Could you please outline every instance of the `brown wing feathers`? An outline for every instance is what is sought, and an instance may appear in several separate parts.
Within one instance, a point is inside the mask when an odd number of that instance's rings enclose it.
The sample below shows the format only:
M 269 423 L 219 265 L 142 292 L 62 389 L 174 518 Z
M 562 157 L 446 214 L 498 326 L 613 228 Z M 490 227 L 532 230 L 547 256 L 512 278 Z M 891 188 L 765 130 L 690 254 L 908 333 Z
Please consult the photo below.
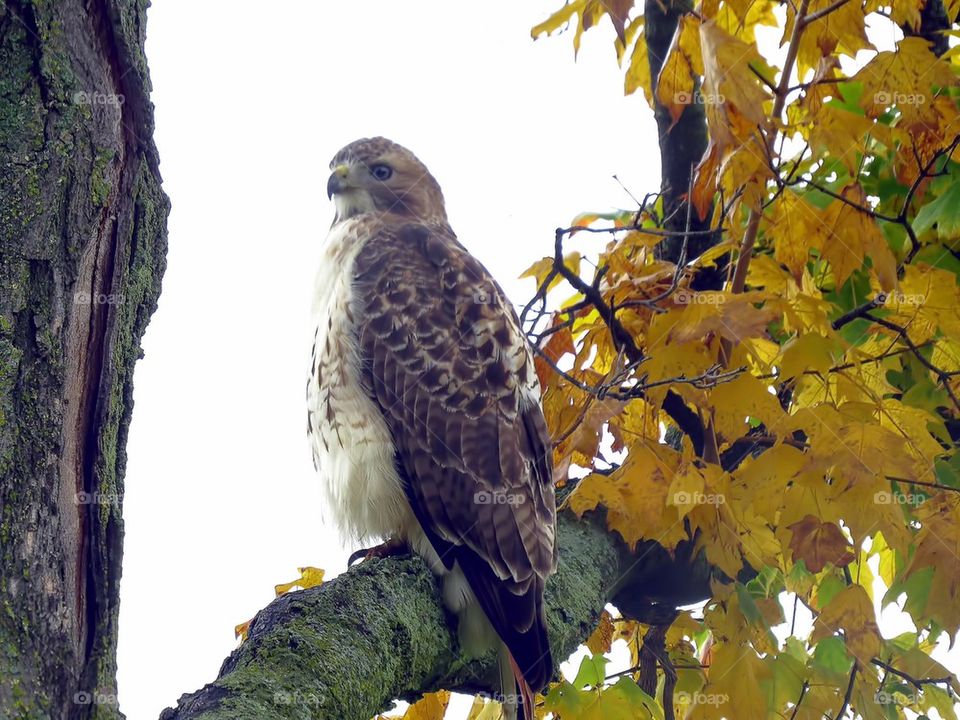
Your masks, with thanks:
M 545 685 L 553 671 L 541 603 L 544 581 L 555 565 L 553 484 L 550 471 L 549 440 L 539 405 L 520 396 L 536 379 L 513 312 L 487 271 L 458 244 L 448 227 L 411 224 L 371 238 L 357 258 L 353 285 L 360 335 L 362 375 L 369 392 L 382 410 L 396 444 L 398 468 L 414 512 L 447 568 L 457 560 L 487 616 L 510 650 L 526 680 L 536 691 Z

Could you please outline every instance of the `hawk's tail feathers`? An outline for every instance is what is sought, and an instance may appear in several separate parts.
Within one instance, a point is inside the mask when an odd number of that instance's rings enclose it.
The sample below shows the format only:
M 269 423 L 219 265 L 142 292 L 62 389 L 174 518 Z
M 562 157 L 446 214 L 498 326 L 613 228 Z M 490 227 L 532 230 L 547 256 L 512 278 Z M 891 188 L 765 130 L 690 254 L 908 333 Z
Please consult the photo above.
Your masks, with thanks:
M 534 693 L 529 684 L 525 679 L 511 652 L 505 643 L 501 643 L 499 659 L 503 713 L 504 720 L 534 720 Z

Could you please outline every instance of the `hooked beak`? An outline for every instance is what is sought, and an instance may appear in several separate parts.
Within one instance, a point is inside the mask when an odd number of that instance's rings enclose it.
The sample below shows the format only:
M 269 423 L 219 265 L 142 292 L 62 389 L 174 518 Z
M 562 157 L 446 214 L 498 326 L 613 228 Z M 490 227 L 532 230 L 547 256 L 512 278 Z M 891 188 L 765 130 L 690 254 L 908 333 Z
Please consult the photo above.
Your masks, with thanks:
M 341 164 L 334 169 L 327 182 L 327 191 L 328 199 L 330 199 L 336 194 L 344 191 L 348 187 L 347 180 L 349 169 L 346 164 Z

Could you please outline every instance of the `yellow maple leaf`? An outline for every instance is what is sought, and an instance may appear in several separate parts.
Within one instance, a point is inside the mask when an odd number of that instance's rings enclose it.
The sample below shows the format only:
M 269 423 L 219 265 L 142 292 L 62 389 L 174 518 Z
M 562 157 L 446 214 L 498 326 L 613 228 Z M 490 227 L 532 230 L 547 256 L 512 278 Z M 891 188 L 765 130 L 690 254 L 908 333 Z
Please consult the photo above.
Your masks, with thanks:
M 900 114 L 896 125 L 908 133 L 917 134 L 933 131 L 938 133 L 942 123 L 938 108 L 933 102 L 936 94 L 947 88 L 957 86 L 958 82 L 948 62 L 940 59 L 932 52 L 926 39 L 918 37 L 901 39 L 894 51 L 881 52 L 861 69 L 853 78 L 864 85 L 860 103 L 869 117 L 879 117 L 891 106 L 896 106 Z M 959 117 L 954 107 L 953 118 Z
M 466 720 L 501 720 L 502 716 L 502 707 L 500 703 L 477 696 L 474 700 Z
M 713 409 L 715 427 L 725 441 L 730 442 L 746 434 L 749 429 L 748 418 L 754 418 L 763 422 L 769 430 L 775 431 L 777 425 L 786 416 L 776 397 L 771 393 L 767 384 L 747 374 L 743 374 L 734 380 L 717 386 L 710 393 L 710 403 Z
M 695 293 L 684 289 L 674 294 L 673 300 L 684 303 L 684 309 L 669 332 L 671 341 L 682 342 L 699 339 L 711 332 L 737 343 L 749 338 L 764 334 L 767 326 L 778 314 L 767 302 L 757 307 L 761 301 L 769 299 L 767 293 L 759 291 L 734 294 L 727 292 L 705 292 Z
M 609 652 L 612 644 L 614 633 L 614 626 L 612 615 L 605 609 L 601 614 L 597 625 L 590 637 L 586 640 L 585 644 L 592 654 L 597 655 Z
M 834 355 L 838 344 L 818 333 L 811 332 L 793 339 L 784 344 L 781 358 L 779 362 L 780 377 L 784 379 L 791 379 L 808 370 L 816 371 L 825 375 L 834 362 Z
M 699 498 L 705 495 L 705 479 L 703 473 L 692 463 L 684 462 L 673 476 L 668 490 L 667 499 L 668 504 L 676 507 L 681 517 L 685 516 L 699 502 Z
M 783 563 L 782 559 L 783 551 L 782 545 L 765 517 L 757 513 L 750 507 L 740 508 L 731 503 L 731 509 L 737 517 L 740 537 L 740 541 L 744 557 L 753 567 L 761 567 L 765 566 L 773 568 L 781 567 Z
M 610 475 L 592 474 L 583 479 L 567 498 L 568 505 L 578 516 L 602 504 L 607 510 L 608 527 L 620 534 L 631 548 L 641 539 L 656 539 L 663 547 L 671 548 L 686 537 L 686 532 L 675 508 L 667 504 L 670 481 L 678 460 L 677 454 L 666 446 L 640 441 L 631 446 L 626 461 Z
M 956 572 L 960 561 L 960 499 L 955 495 L 941 491 L 919 506 L 915 513 L 922 526 L 916 537 L 916 551 L 906 572 L 907 577 L 925 568 L 932 567 L 934 572 L 925 609 L 927 616 L 932 618 L 954 636 L 960 626 L 960 607 L 956 601 L 960 588 L 960 575 Z
M 640 33 L 633 48 L 624 80 L 624 95 L 630 95 L 638 89 L 642 90 L 649 106 L 654 107 L 652 84 L 647 45 L 644 34 Z
M 710 139 L 707 150 L 696 169 L 692 198 L 700 218 L 705 218 L 715 192 L 720 186 L 721 170 L 734 152 L 754 141 L 757 130 L 768 126 L 767 107 L 770 96 L 766 86 L 756 77 L 755 72 L 770 72 L 755 45 L 725 32 L 713 19 L 700 24 L 700 45 L 702 54 L 704 75 L 701 94 L 704 105 Z M 763 162 L 765 153 L 761 147 L 746 148 Z
M 730 117 L 723 117 L 731 108 L 735 108 L 739 116 L 746 120 L 747 132 L 739 136 L 744 139 L 758 127 L 766 127 L 769 122 L 764 106 L 770 99 L 769 91 L 751 69 L 751 65 L 758 71 L 767 67 L 754 43 L 749 43 L 724 31 L 715 21 L 709 20 L 700 24 L 700 46 L 702 51 L 704 80 L 703 86 L 711 135 L 715 137 L 732 132 L 736 135 L 736 130 L 730 127 Z M 713 132 L 718 125 L 724 125 L 719 135 Z M 712 110 L 716 112 L 711 119 Z
M 668 111 L 672 120 L 672 124 L 676 124 L 685 108 L 692 103 L 697 101 L 694 91 L 696 78 L 703 73 L 699 36 L 698 32 L 699 22 L 693 14 L 684 14 L 679 20 L 672 42 L 657 79 L 656 96 L 658 100 Z
M 553 269 L 554 265 L 554 257 L 544 257 L 534 263 L 521 274 L 519 278 L 524 278 L 531 277 L 535 279 L 537 284 L 538 289 L 542 286 L 548 276 Z M 579 252 L 574 251 L 564 255 L 564 265 L 575 274 L 579 274 L 581 255 Z M 558 273 L 547 286 L 547 290 L 553 289 L 565 280 Z
M 730 151 L 721 162 L 718 171 L 720 179 L 719 186 L 724 192 L 725 197 L 733 197 L 740 193 L 740 203 L 747 208 L 760 211 L 762 203 L 766 200 L 766 184 L 775 177 L 769 166 L 769 162 L 762 148 L 758 138 L 752 138 L 738 147 Z
M 864 588 L 856 583 L 846 587 L 830 600 L 817 617 L 809 641 L 815 643 L 842 630 L 845 638 L 847 648 L 862 666 L 867 666 L 880 651 L 880 636 L 873 604 Z
M 866 257 L 871 259 L 873 270 L 882 288 L 887 291 L 893 289 L 897 282 L 896 261 L 874 218 L 847 203 L 836 200 L 823 212 L 824 229 L 829 235 L 823 242 L 823 256 L 831 264 L 837 288 L 841 287 L 852 273 L 862 266 Z M 840 193 L 848 200 L 861 206 L 868 206 L 865 193 L 859 185 L 850 185 Z
M 784 501 L 784 493 L 788 485 L 807 463 L 807 458 L 801 450 L 787 445 L 778 445 L 753 458 L 748 458 L 733 474 L 733 482 L 731 487 L 732 501 L 753 508 L 760 516 L 773 518 Z
M 415 703 L 409 706 L 401 720 L 443 720 L 451 695 L 449 691 L 442 690 L 434 693 L 428 693 L 424 695 Z
M 758 25 L 771 26 L 775 27 L 778 23 L 774 11 L 775 3 L 771 0 L 726 0 L 723 5 L 713 17 L 721 28 L 728 33 L 739 37 L 748 42 L 755 42 L 755 30 Z
M 812 123 L 811 120 L 820 110 L 826 101 L 835 95 L 836 91 L 834 82 L 839 76 L 840 63 L 839 59 L 833 56 L 822 57 L 810 82 L 810 86 L 805 89 L 799 100 L 787 106 L 788 127 L 797 127 L 806 137 Z
M 811 112 L 805 134 L 813 151 L 825 158 L 834 158 L 840 161 L 851 175 L 855 175 L 860 164 L 874 140 L 887 138 L 891 135 L 885 126 L 877 124 L 868 117 L 831 104 L 823 104 L 815 110 Z
M 774 259 L 788 268 L 796 281 L 800 283 L 811 249 L 821 249 L 823 238 L 822 228 L 823 224 L 816 209 L 802 197 L 796 193 L 788 191 L 783 193 L 773 206 L 773 210 L 764 220 L 764 234 L 774 245 Z
M 920 28 L 921 20 L 921 11 L 926 4 L 926 0 L 903 0 L 893 3 L 890 7 L 890 18 L 899 26 L 909 26 L 915 31 Z
M 865 26 L 866 15 L 859 3 L 847 2 L 806 26 L 800 36 L 797 57 L 797 68 L 801 76 L 809 70 L 817 67 L 821 59 L 832 54 L 841 54 L 853 57 L 860 51 L 873 48 L 866 35 Z M 787 17 L 782 42 L 787 42 L 792 35 L 796 19 L 796 4 L 790 4 L 787 9 Z M 807 15 L 829 8 L 834 4 L 832 0 L 812 0 L 807 7 Z
M 914 343 L 923 343 L 936 335 L 938 330 L 949 341 L 954 338 L 960 338 L 960 314 L 957 310 L 960 305 L 960 289 L 956 282 L 956 275 L 952 272 L 928 266 L 918 267 L 911 264 L 906 266 L 897 292 L 892 294 L 893 304 L 884 304 L 885 308 L 893 309 L 896 313 L 891 319 L 908 326 L 909 336 Z
M 688 516 L 692 528 L 700 531 L 697 537 L 696 550 L 704 549 L 708 561 L 730 577 L 735 577 L 743 567 L 744 551 L 741 540 L 743 529 L 727 501 L 729 493 L 725 487 L 707 487 L 704 496 L 705 502 L 696 504 Z
M 693 720 L 721 720 L 725 718 L 768 718 L 767 696 L 761 685 L 770 675 L 770 670 L 749 643 L 721 642 L 714 646 L 707 676 L 708 682 L 694 699 L 689 718 Z
M 305 589 L 321 585 L 324 577 L 325 571 L 318 568 L 308 566 L 299 568 L 300 577 L 287 583 L 279 584 L 275 586 L 275 592 L 277 596 L 284 594 L 295 588 Z
M 938 427 L 942 438 L 946 434 L 942 419 L 937 415 L 925 409 L 905 405 L 900 399 L 885 397 L 879 401 L 879 421 L 881 426 L 892 430 L 905 439 L 907 450 L 920 463 L 917 468 L 918 474 L 933 469 L 933 461 L 944 453 L 943 447 L 930 431 L 931 426 Z
M 574 0 L 531 29 L 531 35 L 535 40 L 542 34 L 551 34 L 569 24 L 575 14 L 579 16 L 573 41 L 575 53 L 578 53 L 583 32 L 596 25 L 604 16 L 608 16 L 613 24 L 620 42 L 625 42 L 625 26 L 629 12 L 634 4 L 634 0 Z

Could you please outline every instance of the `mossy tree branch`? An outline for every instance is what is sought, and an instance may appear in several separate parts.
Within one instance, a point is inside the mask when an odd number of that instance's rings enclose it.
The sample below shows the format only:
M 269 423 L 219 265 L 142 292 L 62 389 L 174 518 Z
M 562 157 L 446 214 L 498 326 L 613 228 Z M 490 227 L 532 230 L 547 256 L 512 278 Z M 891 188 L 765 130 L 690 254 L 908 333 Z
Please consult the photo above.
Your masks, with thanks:
M 425 693 L 443 688 L 488 694 L 498 690 L 494 657 L 472 660 L 462 656 L 455 632 L 456 622 L 444 609 L 437 581 L 418 557 L 369 560 L 320 587 L 283 595 L 255 616 L 247 640 L 224 662 L 217 680 L 194 693 L 181 697 L 177 707 L 165 710 L 160 720 L 212 720 L 228 718 L 366 720 L 388 707 L 394 698 L 413 700 Z M 631 554 L 622 541 L 607 531 L 601 515 L 582 520 L 563 512 L 558 523 L 560 560 L 557 574 L 547 583 L 546 598 L 548 626 L 555 659 L 567 658 L 593 629 L 607 601 L 627 606 L 654 622 L 661 602 L 694 602 L 707 596 L 709 571 L 702 561 L 676 578 L 661 577 L 673 567 L 657 554 L 655 543 L 643 543 Z M 690 552 L 683 545 L 677 552 Z

